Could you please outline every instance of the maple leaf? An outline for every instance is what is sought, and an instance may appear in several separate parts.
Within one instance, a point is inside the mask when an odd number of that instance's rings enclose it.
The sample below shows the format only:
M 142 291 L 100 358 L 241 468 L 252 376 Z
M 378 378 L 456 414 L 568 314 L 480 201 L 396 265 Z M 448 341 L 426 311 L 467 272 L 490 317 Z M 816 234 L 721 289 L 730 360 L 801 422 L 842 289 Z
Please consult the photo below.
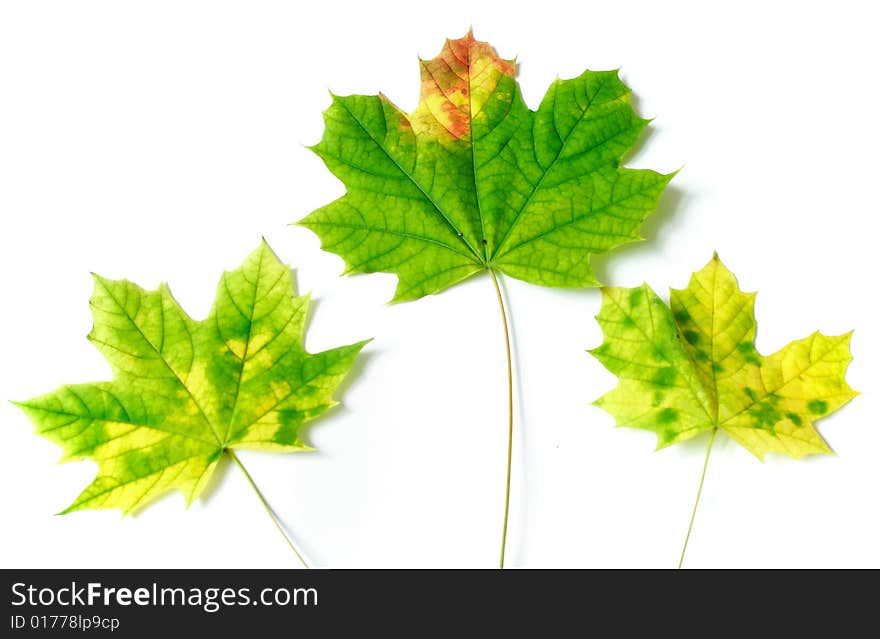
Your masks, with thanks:
M 605 288 L 598 320 L 604 334 L 604 343 L 589 352 L 620 379 L 617 386 L 594 403 L 614 416 L 618 425 L 651 430 L 658 435 L 658 449 L 706 433 L 710 434 L 694 511 L 699 501 L 714 436 L 720 429 L 760 459 L 768 453 L 782 453 L 798 459 L 808 454 L 828 454 L 832 451 L 816 429 L 815 422 L 840 408 L 857 394 L 845 381 L 845 372 L 851 360 L 850 333 L 828 337 L 818 332 L 793 342 L 768 357 L 755 350 L 756 321 L 754 315 L 755 293 L 742 293 L 733 274 L 721 262 L 717 255 L 700 271 L 692 275 L 687 289 L 671 291 L 669 307 L 645 284 L 636 288 Z M 685 546 L 694 521 L 692 515 Z
M 614 71 L 586 72 L 574 79 L 554 81 L 536 112 L 526 107 L 515 79 L 516 62 L 500 58 L 489 44 L 475 40 L 470 32 L 462 39 L 448 40 L 437 58 L 421 61 L 421 99 L 416 109 L 409 117 L 383 96 L 334 96 L 324 116 L 326 127 L 321 141 L 312 148 L 348 189 L 343 197 L 311 213 L 299 223 L 319 234 L 323 248 L 344 258 L 348 272 L 390 272 L 400 278 L 393 301 L 409 300 L 438 292 L 483 270 L 497 271 L 535 284 L 558 287 L 598 286 L 590 266 L 590 256 L 639 238 L 638 227 L 653 209 L 672 175 L 620 167 L 622 156 L 633 147 L 649 120 L 638 117 L 630 105 L 630 92 Z
M 309 355 L 302 346 L 309 296 L 294 296 L 291 273 L 264 241 L 237 270 L 223 273 L 213 307 L 205 321 L 194 321 L 180 308 L 166 285 L 149 292 L 130 282 L 96 277 L 90 304 L 95 324 L 88 338 L 112 365 L 113 381 L 61 386 L 56 391 L 18 404 L 36 425 L 36 432 L 63 447 L 65 461 L 90 458 L 99 465 L 96 477 L 63 513 L 85 509 L 115 508 L 130 514 L 174 488 L 182 492 L 189 503 L 203 491 L 223 454 L 229 454 L 251 480 L 233 450 L 250 449 L 285 452 L 309 450 L 300 437 L 302 425 L 335 404 L 331 396 L 366 341 Z
M 849 347 L 851 333 L 831 337 L 817 333 L 791 343 L 768 357 L 758 353 L 755 347 L 754 293 L 742 293 L 734 276 L 715 255 L 705 268 L 693 275 L 687 289 L 670 291 L 671 310 L 649 287 L 603 289 L 603 305 L 597 318 L 606 337 L 602 345 L 590 351 L 609 371 L 620 377 L 618 386 L 595 403 L 615 417 L 618 425 L 654 430 L 660 449 L 718 427 L 759 458 L 772 451 L 795 457 L 832 452 L 814 427 L 815 421 L 836 410 L 857 394 L 845 382 L 845 371 L 851 359 Z
M 638 117 L 630 105 L 630 91 L 614 71 L 586 72 L 574 79 L 554 81 L 536 112 L 526 106 L 516 80 L 517 63 L 500 58 L 489 44 L 476 40 L 470 31 L 463 39 L 447 40 L 438 57 L 421 61 L 421 96 L 415 112 L 407 116 L 384 95 L 332 96 L 331 106 L 324 112 L 325 128 L 321 141 L 311 148 L 346 186 L 346 195 L 308 214 L 299 224 L 317 233 L 324 249 L 343 257 L 347 273 L 389 272 L 399 276 L 393 302 L 410 300 L 439 292 L 482 271 L 490 273 L 502 316 L 507 357 L 508 407 L 507 478 L 500 565 L 503 569 L 509 509 L 513 429 L 513 374 L 507 316 L 496 272 L 547 287 L 597 287 L 590 263 L 591 255 L 640 238 L 638 230 L 673 175 L 620 167 L 623 155 L 633 147 L 649 121 Z

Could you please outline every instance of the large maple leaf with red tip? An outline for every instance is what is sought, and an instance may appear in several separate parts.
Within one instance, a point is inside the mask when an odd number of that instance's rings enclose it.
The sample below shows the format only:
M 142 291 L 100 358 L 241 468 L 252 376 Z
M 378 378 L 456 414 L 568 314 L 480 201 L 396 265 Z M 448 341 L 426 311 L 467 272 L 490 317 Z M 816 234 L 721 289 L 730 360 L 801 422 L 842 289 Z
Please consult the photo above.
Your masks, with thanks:
M 630 106 L 630 91 L 613 71 L 586 71 L 575 79 L 554 81 L 536 112 L 526 106 L 515 78 L 516 62 L 500 58 L 491 46 L 468 34 L 459 40 L 448 40 L 437 58 L 421 61 L 421 99 L 413 114 L 405 114 L 383 95 L 335 97 L 325 113 L 325 133 L 313 149 L 348 189 L 344 196 L 312 213 L 299 223 L 319 234 L 324 248 L 344 258 L 348 272 L 393 272 L 399 278 L 395 301 L 413 299 L 442 290 L 478 272 L 490 270 L 541 285 L 560 287 L 597 286 L 590 264 L 591 255 L 639 238 L 638 227 L 655 206 L 671 175 L 620 167 L 623 155 L 633 147 L 647 123 Z

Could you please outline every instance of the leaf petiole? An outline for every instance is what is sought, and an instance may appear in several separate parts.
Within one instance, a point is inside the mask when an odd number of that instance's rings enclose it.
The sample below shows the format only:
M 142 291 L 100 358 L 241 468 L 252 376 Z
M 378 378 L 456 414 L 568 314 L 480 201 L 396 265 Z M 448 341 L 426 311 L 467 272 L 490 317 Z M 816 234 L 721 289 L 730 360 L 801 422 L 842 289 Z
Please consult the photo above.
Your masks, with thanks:
M 684 542 L 678 566 L 678 570 L 682 568 L 683 563 L 688 543 L 690 537 L 701 495 L 708 465 L 709 458 L 712 447 L 718 428 L 717 426 L 712 429 L 707 446 L 701 477 L 690 521 Z
M 489 271 L 495 290 L 501 314 L 505 340 L 507 367 L 508 405 L 508 436 L 507 459 L 505 504 L 499 568 L 504 568 L 509 512 L 511 476 L 513 437 L 513 380 L 510 337 L 506 311 L 501 290 L 495 272 L 491 268 Z
M 226 448 L 225 452 L 240 469 L 251 487 L 259 499 L 265 510 L 272 520 L 275 526 L 283 536 L 288 545 L 302 564 L 304 568 L 311 568 L 296 547 L 292 539 L 284 529 L 279 519 L 257 486 L 252 477 L 233 450 Z

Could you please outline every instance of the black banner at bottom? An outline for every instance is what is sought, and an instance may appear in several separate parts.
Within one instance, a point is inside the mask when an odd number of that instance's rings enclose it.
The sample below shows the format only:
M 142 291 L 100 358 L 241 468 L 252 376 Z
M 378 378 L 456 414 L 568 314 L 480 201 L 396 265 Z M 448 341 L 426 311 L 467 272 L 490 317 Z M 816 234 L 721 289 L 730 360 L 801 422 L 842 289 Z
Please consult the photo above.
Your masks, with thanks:
M 39 570 L 3 570 L 5 612 L 0 635 L 12 637 L 35 633 L 110 634 L 122 637 L 168 635 L 174 637 L 190 632 L 264 637 L 314 631 L 320 636 L 336 636 L 338 632 L 419 637 L 425 635 L 469 636 L 490 629 L 492 637 L 509 629 L 517 637 L 528 628 L 538 628 L 541 636 L 595 635 L 602 637 L 632 636 L 637 632 L 673 632 L 684 636 L 736 631 L 763 634 L 775 627 L 790 634 L 800 626 L 814 633 L 826 629 L 838 636 L 848 627 L 859 635 L 877 635 L 875 573 L 839 571 L 745 571 L 421 570 Z

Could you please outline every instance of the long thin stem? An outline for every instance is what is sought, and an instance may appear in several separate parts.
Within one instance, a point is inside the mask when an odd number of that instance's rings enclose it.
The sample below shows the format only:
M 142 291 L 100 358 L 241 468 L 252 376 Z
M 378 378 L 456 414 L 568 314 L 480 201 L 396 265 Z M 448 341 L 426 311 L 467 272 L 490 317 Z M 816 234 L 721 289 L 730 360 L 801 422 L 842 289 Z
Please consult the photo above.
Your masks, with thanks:
M 506 311 L 501 290 L 495 273 L 490 268 L 489 273 L 493 282 L 500 310 L 503 325 L 506 351 L 507 367 L 508 399 L 508 436 L 507 459 L 505 504 L 499 567 L 504 568 L 509 512 L 513 439 L 513 380 L 510 335 Z
M 681 569 L 683 564 L 684 559 L 699 503 L 706 475 L 710 453 L 717 431 L 717 426 L 711 432 L 707 447 L 700 481 L 690 521 L 679 561 L 678 568 Z
M 293 541 L 284 529 L 278 518 L 257 486 L 252 477 L 233 450 L 226 448 L 226 452 L 232 460 L 239 468 L 242 472 L 276 527 L 282 535 L 288 545 L 305 568 L 309 568 L 308 564 L 296 547 Z

